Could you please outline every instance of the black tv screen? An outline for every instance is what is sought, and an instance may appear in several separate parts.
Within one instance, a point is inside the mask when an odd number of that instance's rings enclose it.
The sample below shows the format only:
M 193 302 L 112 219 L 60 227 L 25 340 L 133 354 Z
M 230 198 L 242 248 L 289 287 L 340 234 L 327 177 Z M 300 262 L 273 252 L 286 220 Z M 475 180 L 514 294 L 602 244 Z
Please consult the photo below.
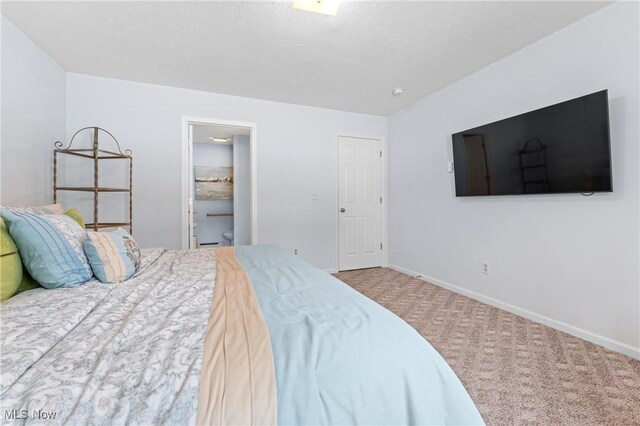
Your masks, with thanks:
M 612 192 L 612 176 L 610 152 L 608 101 L 607 90 L 598 92 L 457 133 L 452 135 L 455 178 L 456 196 L 519 195 L 524 194 Z

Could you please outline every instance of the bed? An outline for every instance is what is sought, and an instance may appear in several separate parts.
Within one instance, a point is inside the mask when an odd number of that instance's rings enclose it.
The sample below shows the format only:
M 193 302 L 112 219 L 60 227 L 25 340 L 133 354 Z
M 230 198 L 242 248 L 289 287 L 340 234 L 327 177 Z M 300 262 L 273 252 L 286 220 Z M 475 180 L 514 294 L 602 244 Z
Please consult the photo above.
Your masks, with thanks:
M 103 284 L 95 280 L 75 288 L 35 289 L 18 294 L 1 305 L 0 399 L 4 422 L 95 424 L 421 424 L 484 424 L 463 385 L 440 355 L 412 328 L 395 315 L 333 277 L 275 245 L 191 250 L 144 249 L 139 270 L 129 279 L 119 284 Z

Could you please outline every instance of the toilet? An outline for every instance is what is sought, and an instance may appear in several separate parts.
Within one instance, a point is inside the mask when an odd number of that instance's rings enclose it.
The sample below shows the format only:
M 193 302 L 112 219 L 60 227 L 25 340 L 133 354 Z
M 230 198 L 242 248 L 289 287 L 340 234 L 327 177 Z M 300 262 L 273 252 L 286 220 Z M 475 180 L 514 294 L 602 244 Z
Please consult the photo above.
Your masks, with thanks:
M 233 245 L 234 233 L 233 231 L 225 231 L 227 232 L 223 232 L 222 237 L 227 241 L 229 246 L 231 246 Z

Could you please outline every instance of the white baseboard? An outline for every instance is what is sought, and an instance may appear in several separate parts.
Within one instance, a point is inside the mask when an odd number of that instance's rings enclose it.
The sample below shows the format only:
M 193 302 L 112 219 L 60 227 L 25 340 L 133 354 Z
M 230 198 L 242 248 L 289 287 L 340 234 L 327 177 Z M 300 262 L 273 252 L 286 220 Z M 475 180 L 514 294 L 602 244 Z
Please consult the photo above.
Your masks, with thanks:
M 330 274 L 334 274 L 340 272 L 336 269 L 330 268 L 326 269 L 322 269 L 326 272 Z
M 439 286 L 487 304 L 504 310 L 536 322 L 550 327 L 612 350 L 633 358 L 640 360 L 640 348 L 635 348 L 629 345 L 614 340 L 550 318 L 489 297 L 445 282 L 396 265 L 389 265 L 390 268 L 395 270 Z

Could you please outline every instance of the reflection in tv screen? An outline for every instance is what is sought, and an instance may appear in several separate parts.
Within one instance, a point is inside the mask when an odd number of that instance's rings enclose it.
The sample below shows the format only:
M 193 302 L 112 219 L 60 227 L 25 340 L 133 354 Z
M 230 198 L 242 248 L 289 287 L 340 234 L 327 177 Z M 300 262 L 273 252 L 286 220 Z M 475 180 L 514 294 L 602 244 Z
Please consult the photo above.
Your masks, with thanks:
M 607 89 L 595 93 L 461 132 L 452 135 L 455 176 L 456 196 L 519 195 L 524 194 L 612 192 L 608 105 Z

